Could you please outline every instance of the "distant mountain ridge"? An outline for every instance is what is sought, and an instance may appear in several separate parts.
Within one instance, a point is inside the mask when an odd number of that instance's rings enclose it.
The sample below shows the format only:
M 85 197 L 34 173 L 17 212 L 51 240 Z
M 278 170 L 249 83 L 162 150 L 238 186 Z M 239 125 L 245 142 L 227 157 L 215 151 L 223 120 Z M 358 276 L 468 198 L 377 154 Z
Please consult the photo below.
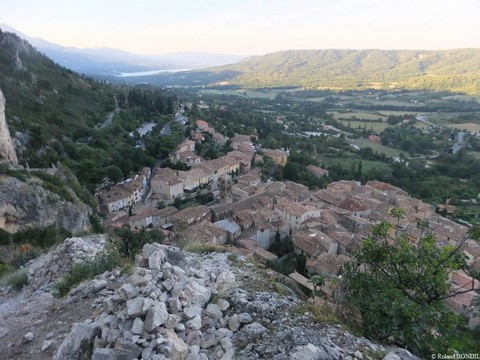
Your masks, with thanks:
M 278 52 L 246 59 L 238 63 L 206 70 L 216 73 L 230 73 L 235 75 L 221 80 L 226 84 L 251 87 L 301 86 L 307 88 L 357 89 L 370 88 L 394 89 L 398 88 L 415 89 L 446 90 L 471 94 L 480 94 L 480 49 L 464 49 L 431 51 L 423 50 L 331 50 L 291 50 Z
M 116 75 L 121 73 L 138 72 L 154 70 L 196 69 L 223 65 L 236 62 L 244 58 L 244 55 L 236 55 L 202 52 L 179 52 L 155 55 L 142 55 L 111 48 L 93 48 L 81 49 L 73 47 L 66 47 L 41 39 L 31 37 L 5 24 L 0 24 L 0 28 L 6 31 L 15 33 L 20 37 L 26 40 L 58 64 L 77 72 L 89 75 L 106 77 Z

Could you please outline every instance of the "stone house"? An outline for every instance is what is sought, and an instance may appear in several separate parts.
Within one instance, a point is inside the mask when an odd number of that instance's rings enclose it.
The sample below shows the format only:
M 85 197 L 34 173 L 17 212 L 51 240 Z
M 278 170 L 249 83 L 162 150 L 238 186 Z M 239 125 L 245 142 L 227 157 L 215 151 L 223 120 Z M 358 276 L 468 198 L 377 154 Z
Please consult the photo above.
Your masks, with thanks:
M 180 220 L 185 221 L 188 226 L 193 225 L 198 223 L 202 223 L 207 221 L 211 221 L 211 217 L 212 217 L 210 209 L 207 206 L 201 205 L 200 206 L 190 207 L 182 210 L 172 215 L 172 221 L 176 220 Z
M 179 177 L 179 172 L 176 171 L 169 168 L 161 168 L 157 170 L 155 175 L 151 181 L 151 190 L 152 194 L 160 194 L 163 199 L 169 200 L 173 200 L 178 197 L 182 197 L 184 192 L 184 182 Z
M 274 211 L 279 214 L 282 219 L 289 224 L 291 231 L 297 231 L 302 223 L 306 220 L 313 217 L 320 217 L 320 210 L 315 208 L 310 207 L 306 207 L 294 202 L 284 199 L 279 199 L 277 204 L 274 205 Z
M 285 166 L 288 160 L 288 156 L 286 152 L 281 150 L 265 149 L 263 150 L 264 156 L 270 157 L 276 165 L 283 166 Z

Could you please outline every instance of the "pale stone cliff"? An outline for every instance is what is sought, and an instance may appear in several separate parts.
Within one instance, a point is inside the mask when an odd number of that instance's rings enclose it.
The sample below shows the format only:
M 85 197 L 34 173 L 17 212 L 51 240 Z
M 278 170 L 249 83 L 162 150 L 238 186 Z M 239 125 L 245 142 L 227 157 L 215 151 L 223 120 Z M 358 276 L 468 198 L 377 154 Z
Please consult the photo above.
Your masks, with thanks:
M 0 88 L 0 161 L 5 161 L 13 165 L 17 165 L 18 163 L 17 157 L 13 143 L 8 126 L 6 121 L 5 112 L 5 106 L 6 100 Z
M 0 175 L 0 227 L 10 232 L 14 232 L 31 227 L 41 227 L 54 226 L 58 228 L 63 228 L 76 234 L 90 229 L 90 224 L 89 215 L 92 211 L 90 207 L 86 205 L 77 199 L 74 203 L 66 201 L 58 195 L 43 188 L 39 179 L 32 177 L 24 182 L 14 177 Z

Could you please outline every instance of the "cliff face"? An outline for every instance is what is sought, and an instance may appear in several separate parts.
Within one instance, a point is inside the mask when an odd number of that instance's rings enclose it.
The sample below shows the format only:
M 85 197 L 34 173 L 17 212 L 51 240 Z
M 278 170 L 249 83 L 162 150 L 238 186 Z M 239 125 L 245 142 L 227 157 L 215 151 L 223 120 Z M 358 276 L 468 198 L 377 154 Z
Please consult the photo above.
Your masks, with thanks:
M 63 228 L 76 234 L 90 229 L 89 213 L 91 215 L 91 208 L 78 200 L 73 203 L 66 201 L 58 195 L 42 188 L 40 179 L 31 178 L 24 182 L 12 177 L 0 175 L 0 227 L 10 232 L 14 232 L 31 227 L 44 227 L 52 225 L 59 228 Z
M 18 164 L 17 156 L 15 150 L 11 136 L 6 122 L 5 111 L 5 106 L 6 100 L 0 88 L 0 161 L 6 161 L 11 164 L 14 165 Z

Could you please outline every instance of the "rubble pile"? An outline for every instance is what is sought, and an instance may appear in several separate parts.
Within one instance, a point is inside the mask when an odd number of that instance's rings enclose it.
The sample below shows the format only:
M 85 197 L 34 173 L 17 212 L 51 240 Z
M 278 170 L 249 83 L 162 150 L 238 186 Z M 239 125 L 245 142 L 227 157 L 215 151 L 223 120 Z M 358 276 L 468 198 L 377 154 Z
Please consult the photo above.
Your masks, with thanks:
M 82 287 L 98 294 L 93 306 L 93 316 L 82 323 L 75 324 L 54 355 L 55 360 L 66 359 L 119 360 L 142 359 L 156 360 L 169 359 L 323 359 L 364 358 L 360 350 L 377 351 L 385 349 L 365 339 L 357 338 L 347 333 L 339 326 L 313 323 L 310 313 L 294 317 L 291 310 L 302 302 L 294 294 L 282 295 L 272 291 L 248 291 L 249 285 L 258 281 L 261 275 L 248 266 L 232 266 L 227 254 L 219 253 L 204 255 L 188 254 L 176 248 L 155 244 L 146 244 L 138 261 L 139 265 L 122 285 L 114 289 L 103 288 L 99 290 L 92 285 Z M 399 356 L 391 352 L 386 359 L 416 359 L 404 351 Z

